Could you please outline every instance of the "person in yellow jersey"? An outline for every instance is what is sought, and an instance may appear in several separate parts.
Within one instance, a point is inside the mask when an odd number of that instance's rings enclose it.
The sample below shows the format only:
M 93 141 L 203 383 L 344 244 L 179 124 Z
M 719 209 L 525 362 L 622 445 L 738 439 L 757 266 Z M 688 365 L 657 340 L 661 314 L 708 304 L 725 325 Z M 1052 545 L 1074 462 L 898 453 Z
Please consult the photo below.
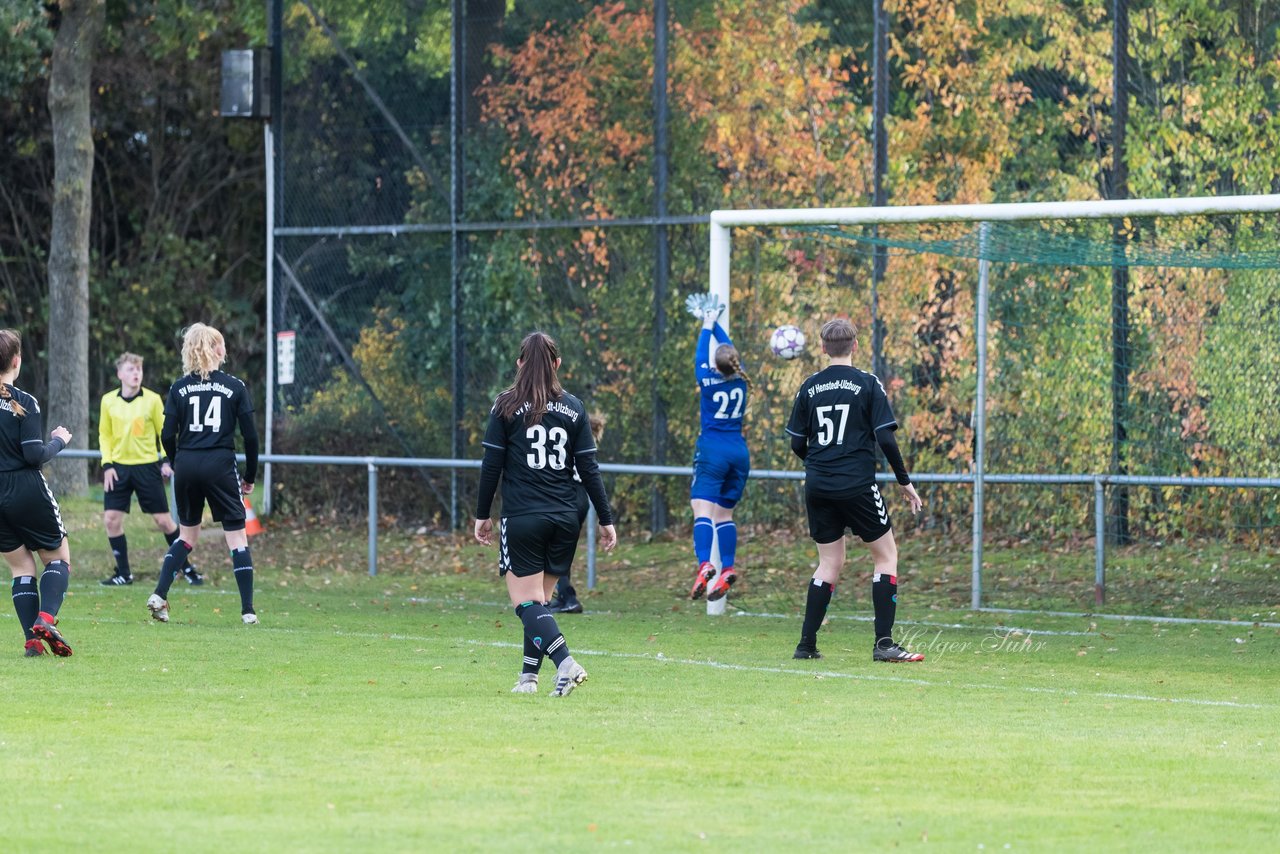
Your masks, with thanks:
M 164 457 L 160 439 L 163 422 L 163 397 L 143 386 L 143 357 L 126 351 L 115 361 L 120 388 L 107 393 L 101 400 L 99 430 L 104 496 L 104 524 L 116 565 L 113 575 L 99 582 L 106 586 L 128 585 L 133 583 L 123 516 L 130 511 L 132 497 L 136 492 L 139 508 L 150 515 L 170 546 L 179 535 L 178 528 L 170 513 L 165 483 L 172 475 L 169 461 Z M 203 585 L 203 578 L 188 561 L 182 569 L 185 577 L 191 585 Z

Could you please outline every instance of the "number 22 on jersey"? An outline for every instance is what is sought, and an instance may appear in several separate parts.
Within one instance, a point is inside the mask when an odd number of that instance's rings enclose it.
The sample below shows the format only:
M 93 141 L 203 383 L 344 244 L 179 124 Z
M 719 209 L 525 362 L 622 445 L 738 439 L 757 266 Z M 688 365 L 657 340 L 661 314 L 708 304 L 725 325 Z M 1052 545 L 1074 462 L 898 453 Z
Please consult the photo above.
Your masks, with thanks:
M 741 417 L 745 396 L 744 390 L 740 388 L 734 388 L 727 390 L 716 390 L 712 395 L 712 401 L 719 407 L 713 416 L 717 419 L 736 419 Z M 732 405 L 732 410 L 728 409 Z

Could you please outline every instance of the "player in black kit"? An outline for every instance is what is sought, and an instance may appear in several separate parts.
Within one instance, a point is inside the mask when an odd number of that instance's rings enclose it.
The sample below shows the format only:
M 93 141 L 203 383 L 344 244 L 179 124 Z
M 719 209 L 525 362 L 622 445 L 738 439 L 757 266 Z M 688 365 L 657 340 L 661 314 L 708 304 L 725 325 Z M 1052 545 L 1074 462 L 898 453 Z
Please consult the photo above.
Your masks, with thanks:
M 580 533 L 575 468 L 599 518 L 601 548 L 608 553 L 617 541 L 613 517 L 596 458 L 597 450 L 583 403 L 562 389 L 556 374 L 561 363 L 556 343 L 542 332 L 532 332 L 522 340 L 515 382 L 496 397 L 483 441 L 485 452 L 481 469 L 474 535 L 485 546 L 493 542 L 491 507 L 500 479 L 502 486 L 499 569 L 524 630 L 524 669 L 512 693 L 537 693 L 538 670 L 545 655 L 558 667 L 552 696 L 566 696 L 588 677 L 571 655 L 551 611 L 546 606 L 558 577 L 569 571 Z
M 800 642 L 793 656 L 798 659 L 822 658 L 815 641 L 845 561 L 844 530 L 850 529 L 869 545 L 874 565 L 872 592 L 875 638 L 873 661 L 896 662 L 922 662 L 925 656 L 903 649 L 891 639 L 897 600 L 897 549 L 889 515 L 875 481 L 876 467 L 875 446 L 879 444 L 914 514 L 922 507 L 893 435 L 898 426 L 878 377 L 852 367 L 852 352 L 856 344 L 856 333 L 850 321 L 839 317 L 824 324 L 821 331 L 822 346 L 830 365 L 806 379 L 798 391 L 787 427 L 793 451 L 806 463 L 805 498 L 810 534 L 816 543 L 820 560 L 809 587 Z
M 240 595 L 243 623 L 254 626 L 259 622 L 253 604 L 253 564 L 246 531 L 246 514 L 242 496 L 251 494 L 256 480 L 259 440 L 253 418 L 253 404 L 243 381 L 219 369 L 227 357 L 224 339 L 218 329 L 196 322 L 184 332 L 182 351 L 184 375 L 172 384 L 166 398 L 161 440 L 173 469 L 173 483 L 180 531 L 164 558 L 156 587 L 146 604 L 154 620 L 169 622 L 168 590 L 198 540 L 206 501 L 214 521 L 222 525 Z M 243 440 L 246 461 L 243 478 L 236 468 L 234 433 L 238 423 Z
M 71 434 L 63 425 L 53 429 L 48 443 L 41 438 L 42 427 L 38 402 L 33 396 L 13 386 L 22 366 L 21 339 L 14 329 L 0 330 L 0 549 L 12 571 L 12 600 L 25 638 L 25 656 L 32 657 L 43 655 L 45 642 L 56 656 L 71 656 L 72 650 L 56 627 L 69 582 L 69 549 L 59 508 L 40 470 L 42 465 L 58 454 L 71 441 Z M 45 566 L 36 584 L 36 553 Z

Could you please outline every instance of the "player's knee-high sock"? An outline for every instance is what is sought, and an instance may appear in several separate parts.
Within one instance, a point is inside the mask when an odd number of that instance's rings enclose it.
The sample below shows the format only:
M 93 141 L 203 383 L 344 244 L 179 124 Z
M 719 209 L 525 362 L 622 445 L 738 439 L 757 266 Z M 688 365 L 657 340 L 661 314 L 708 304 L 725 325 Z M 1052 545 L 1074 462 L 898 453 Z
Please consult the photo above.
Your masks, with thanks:
M 715 524 L 715 536 L 719 546 L 722 567 L 729 568 L 735 565 L 737 534 L 736 526 L 733 520 Z
M 176 528 L 171 532 L 165 533 L 164 536 L 167 543 L 170 547 L 179 538 L 180 534 L 179 530 Z M 190 552 L 189 551 L 183 562 L 182 569 L 185 572 L 191 565 L 189 559 Z
M 569 651 L 552 613 L 540 602 L 525 602 L 515 608 L 515 613 L 522 621 L 525 637 L 539 650 L 558 666 L 569 655 Z
M 40 612 L 40 598 L 35 576 L 19 576 L 12 579 L 12 598 L 15 610 L 26 640 L 30 640 L 34 638 L 32 627 Z
M 872 597 L 874 612 L 874 628 L 877 646 L 883 641 L 887 643 L 891 641 L 896 612 L 896 599 L 897 587 L 896 576 L 878 573 L 873 576 Z
M 527 635 L 523 636 L 523 662 L 522 673 L 529 674 L 535 674 L 539 673 L 543 658 L 542 650 L 537 647 Z
M 253 603 L 254 576 L 253 565 L 250 549 L 247 545 L 231 551 L 234 574 L 242 602 L 242 614 L 255 613 Z
M 570 582 L 570 576 L 567 574 L 558 577 L 555 589 L 555 595 L 563 600 L 577 594 Z
M 693 525 L 693 542 L 696 559 L 699 565 L 710 561 L 711 551 L 715 529 L 710 517 L 695 517 Z
M 805 615 L 802 627 L 801 639 L 800 644 L 807 647 L 816 647 L 816 637 L 826 615 L 834 590 L 834 586 L 815 577 L 811 579 L 808 590 Z
M 56 617 L 64 600 L 69 583 L 70 566 L 66 561 L 56 560 L 47 564 L 39 579 L 40 613 L 50 618 Z
M 176 539 L 171 545 L 163 558 L 156 587 L 154 593 L 163 599 L 167 599 L 167 595 L 173 582 L 193 548 L 181 539 Z
M 128 578 L 131 574 L 128 553 L 127 539 L 126 535 L 122 534 L 119 536 L 107 538 L 116 563 L 116 575 Z

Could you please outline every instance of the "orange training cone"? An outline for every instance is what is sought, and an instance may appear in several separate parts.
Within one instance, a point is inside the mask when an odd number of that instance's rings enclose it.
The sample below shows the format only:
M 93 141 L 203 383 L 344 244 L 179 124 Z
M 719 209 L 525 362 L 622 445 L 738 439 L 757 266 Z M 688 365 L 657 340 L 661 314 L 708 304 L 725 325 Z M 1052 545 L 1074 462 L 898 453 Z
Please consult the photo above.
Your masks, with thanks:
M 247 495 L 242 497 L 246 513 L 246 525 L 245 529 L 247 536 L 253 536 L 262 533 L 264 529 L 253 509 Z

